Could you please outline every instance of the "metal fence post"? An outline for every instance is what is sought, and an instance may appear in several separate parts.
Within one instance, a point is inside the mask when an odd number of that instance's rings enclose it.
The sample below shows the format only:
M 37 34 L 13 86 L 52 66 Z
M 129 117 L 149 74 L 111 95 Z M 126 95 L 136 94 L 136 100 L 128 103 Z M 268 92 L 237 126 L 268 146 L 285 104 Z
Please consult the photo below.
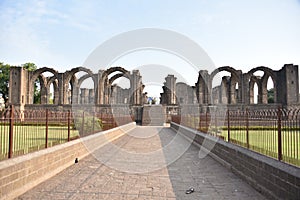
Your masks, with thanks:
M 84 135 L 84 116 L 85 114 L 83 110 L 82 117 L 82 124 L 81 131 L 81 135 Z
M 48 146 L 48 109 L 46 109 L 46 123 L 45 138 L 45 148 L 49 147 Z
M 199 111 L 199 129 L 198 127 L 199 131 L 203 131 L 201 129 L 201 111 Z
M 249 111 L 247 107 L 246 109 L 246 137 L 247 147 L 249 150 L 249 112 L 248 114 Z
M 68 139 L 66 140 L 70 141 L 70 110 L 68 110 L 68 114 L 67 119 L 68 117 L 68 123 L 67 121 L 68 125 Z
M 228 137 L 227 135 L 228 139 L 228 142 L 230 142 L 230 113 L 228 108 L 227 111 L 227 123 Z
M 92 127 L 93 132 L 92 130 L 93 134 L 95 131 L 95 112 L 94 110 L 93 114 Z
M 9 145 L 8 154 L 8 158 L 12 158 L 13 154 L 13 137 L 14 121 L 14 107 L 15 106 L 11 105 L 10 113 L 9 130 Z
M 282 111 L 279 105 L 278 110 L 278 160 L 281 161 L 282 159 L 282 140 L 281 131 L 282 115 Z
M 219 135 L 218 134 L 218 129 L 217 122 L 218 124 L 217 117 L 217 113 L 215 109 L 215 117 L 214 115 L 215 119 L 215 136 Z
M 206 114 L 205 119 L 206 117 L 205 122 L 205 132 L 208 133 L 208 110 L 206 110 Z

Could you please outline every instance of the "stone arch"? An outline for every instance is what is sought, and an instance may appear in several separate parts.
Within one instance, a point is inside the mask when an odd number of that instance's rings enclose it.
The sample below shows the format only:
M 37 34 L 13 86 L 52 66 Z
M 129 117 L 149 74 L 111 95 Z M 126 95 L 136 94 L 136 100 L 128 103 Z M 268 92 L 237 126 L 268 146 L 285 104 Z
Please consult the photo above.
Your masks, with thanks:
M 211 73 L 210 78 L 212 80 L 216 74 L 217 74 L 222 71 L 226 71 L 230 73 L 236 77 L 238 78 L 239 76 L 239 71 L 233 68 L 234 67 L 226 66 L 222 66 L 224 67 L 220 67 L 216 69 Z
M 30 79 L 31 82 L 36 80 L 38 77 L 40 75 L 45 72 L 50 72 L 56 77 L 58 73 L 57 71 L 52 68 L 44 67 L 42 68 L 40 68 L 36 70 L 32 73 L 32 75 Z
M 241 75 L 242 74 L 240 70 L 237 70 L 229 66 L 224 66 L 216 69 L 211 73 L 208 82 L 209 87 L 208 88 L 209 92 L 209 96 L 212 97 L 212 82 L 214 78 L 219 72 L 226 71 L 230 73 L 231 74 L 230 79 L 228 83 L 229 84 L 227 87 L 227 100 L 228 104 L 235 104 L 239 102 L 241 98 Z M 236 94 L 236 84 L 238 84 L 238 88 L 237 95 Z M 226 98 L 224 97 L 223 97 L 224 99 Z
M 86 74 L 84 75 L 78 79 L 78 87 L 80 87 L 83 82 L 87 79 L 89 78 L 93 78 L 90 74 Z
M 111 73 L 118 72 L 118 71 L 124 74 L 126 74 L 131 73 L 125 69 L 121 67 L 112 67 L 104 71 L 103 75 L 102 76 L 103 79 L 104 77 L 110 75 Z
M 271 69 L 267 67 L 262 66 L 251 69 L 247 74 L 247 80 L 249 83 L 249 87 L 250 87 L 251 78 L 254 76 L 253 74 L 258 71 L 263 71 L 264 73 L 264 74 L 259 82 L 260 83 L 258 93 L 259 91 L 259 103 L 267 104 L 268 103 L 268 99 L 267 94 L 268 93 L 267 88 L 267 84 L 269 77 L 271 78 L 273 83 L 274 89 L 274 103 L 278 102 L 277 101 L 276 97 L 277 91 L 276 84 L 277 86 L 276 79 L 276 73 Z M 249 93 L 249 97 L 250 99 L 251 94 Z M 251 89 L 251 88 L 249 88 L 249 91 L 250 93 Z M 251 103 L 251 99 L 248 100 L 250 100 Z
M 255 100 L 254 93 L 254 88 L 256 82 L 258 89 L 258 90 L 260 89 L 261 81 L 258 76 L 256 76 L 252 75 L 249 82 L 249 92 L 250 104 L 254 104 L 254 98 Z M 256 103 L 259 103 L 259 99 L 261 98 L 258 98 L 258 102 Z
M 53 104 L 58 104 L 59 92 L 58 80 L 56 76 L 53 76 L 48 78 L 46 87 L 48 92 L 47 103 L 49 103 L 50 95 L 50 87 L 52 83 L 53 85 L 54 90 L 53 93 Z
M 131 97 L 130 99 L 131 93 L 131 91 L 132 83 L 130 75 L 127 73 L 126 74 L 122 73 L 120 73 L 113 75 L 108 81 L 108 85 L 106 86 L 110 89 L 109 98 L 109 103 L 114 104 L 126 104 L 131 103 Z M 115 84 L 113 84 L 114 81 L 122 77 L 124 77 L 128 79 L 130 83 L 130 87 L 128 88 L 123 88 Z
M 98 86 L 98 93 L 99 93 L 97 102 L 100 104 L 107 104 L 111 103 L 110 100 L 112 93 L 112 88 L 111 83 L 112 85 L 113 81 L 121 77 L 125 77 L 129 79 L 130 83 L 130 87 L 132 91 L 132 89 L 133 81 L 129 71 L 121 67 L 111 67 L 104 71 L 102 71 L 101 78 L 99 79 Z M 108 77 L 108 76 L 115 72 L 122 72 L 112 76 L 109 80 Z
M 29 80 L 28 91 L 29 89 L 28 98 L 28 102 L 33 103 L 34 99 L 33 100 L 34 94 L 34 83 L 38 78 L 40 82 L 41 101 L 41 104 L 47 104 L 47 98 L 49 95 L 49 90 L 47 89 L 48 81 L 42 74 L 45 72 L 49 72 L 53 74 L 53 77 L 57 77 L 58 72 L 55 70 L 51 68 L 45 67 L 41 68 L 40 68 L 32 72 Z
M 126 73 L 127 74 L 120 73 L 118 74 L 116 74 L 109 79 L 109 85 L 112 85 L 113 82 L 119 78 L 123 77 L 127 77 L 125 78 L 129 79 L 130 82 L 130 76 Z
M 65 73 L 64 82 L 64 103 L 75 103 L 75 104 L 79 103 L 79 91 L 81 83 L 86 79 L 91 77 L 93 81 L 94 86 L 93 89 L 95 92 L 97 89 L 97 82 L 96 78 L 91 70 L 84 67 L 76 67 Z M 83 72 L 87 73 L 78 79 L 76 79 L 78 78 L 74 75 L 79 72 Z M 69 83 L 71 86 L 71 91 L 69 91 Z
M 77 68 L 73 68 L 71 71 L 67 71 L 65 74 L 66 76 L 64 80 L 64 81 L 69 83 L 73 75 L 74 75 L 79 72 L 86 72 L 91 78 L 92 76 L 92 78 L 94 82 L 96 81 L 93 75 L 93 72 L 91 70 L 84 67 L 75 67 Z

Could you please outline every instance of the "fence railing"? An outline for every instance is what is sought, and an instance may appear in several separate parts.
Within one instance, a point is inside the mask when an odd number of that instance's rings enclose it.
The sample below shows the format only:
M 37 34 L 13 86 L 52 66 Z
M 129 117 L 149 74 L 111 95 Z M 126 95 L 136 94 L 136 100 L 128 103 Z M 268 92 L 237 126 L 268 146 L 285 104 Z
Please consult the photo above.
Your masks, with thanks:
M 287 109 L 277 108 L 279 109 L 265 110 L 213 110 L 207 111 L 203 113 L 174 115 L 172 117 L 173 122 L 186 126 L 217 137 L 228 142 L 247 148 L 260 153 L 297 166 L 300 166 L 300 109 Z
M 68 111 L 52 111 L 47 109 L 43 110 L 28 110 L 20 111 L 11 106 L 11 107 L 0 112 L 0 160 L 10 158 L 53 146 L 59 144 L 63 143 L 101 131 L 109 129 L 135 121 L 132 116 L 128 114 L 108 114 L 93 112 L 78 111 L 74 112 Z

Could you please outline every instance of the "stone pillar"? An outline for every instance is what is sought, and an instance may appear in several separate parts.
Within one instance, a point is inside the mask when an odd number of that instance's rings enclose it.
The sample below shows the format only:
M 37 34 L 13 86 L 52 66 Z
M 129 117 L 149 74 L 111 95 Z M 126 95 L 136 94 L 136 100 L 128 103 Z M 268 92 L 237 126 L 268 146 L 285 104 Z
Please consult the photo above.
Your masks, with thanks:
M 98 78 L 98 74 L 93 74 L 94 86 L 94 99 L 92 103 L 94 104 L 98 104 L 98 100 L 97 102 L 98 98 L 98 85 L 99 79 Z
M 99 70 L 98 73 L 98 78 L 97 93 L 97 98 L 96 100 L 97 104 L 101 104 L 100 105 L 104 104 L 104 89 L 105 77 L 102 77 L 105 72 L 104 70 Z
M 62 73 L 58 73 L 57 77 L 58 81 L 58 94 L 59 92 L 58 99 L 58 103 L 59 105 L 64 104 L 64 92 L 65 88 L 64 83 L 64 74 Z
M 89 102 L 87 103 L 91 104 L 94 104 L 94 98 L 95 94 L 94 89 L 89 89 L 89 96 L 88 94 L 89 98 Z
M 240 99 L 239 103 L 246 104 L 246 105 L 251 104 L 251 98 L 253 97 L 250 97 L 250 82 L 249 78 L 250 78 L 248 74 L 242 74 L 241 77 L 241 85 L 239 85 L 239 91 L 240 91 L 239 93 L 241 97 L 241 101 Z
M 196 84 L 196 87 L 198 103 L 201 104 L 207 104 L 208 102 L 208 87 L 209 75 L 207 70 L 201 70 L 199 71 L 198 80 Z
M 262 104 L 263 102 L 263 91 L 261 77 L 259 76 L 256 77 L 259 79 L 257 83 L 258 85 L 258 95 L 257 102 L 258 104 Z
M 282 69 L 277 72 L 275 87 L 277 99 L 276 97 L 277 102 L 282 104 L 285 105 L 289 105 L 299 103 L 299 82 L 298 65 L 289 64 L 285 64 Z
M 176 97 L 176 80 L 177 78 L 173 75 L 169 75 L 164 79 L 166 80 L 165 84 L 166 96 L 167 101 L 167 105 L 172 105 L 177 104 Z
M 130 79 L 131 85 L 131 101 L 133 105 L 141 105 L 142 95 L 142 86 L 141 77 L 139 71 L 140 70 L 133 70 L 131 76 L 131 81 Z
M 222 80 L 220 90 L 220 98 L 219 103 L 224 104 L 228 104 L 232 103 L 232 93 L 230 89 L 231 83 L 231 78 L 229 76 L 226 76 L 222 77 Z
M 41 81 L 40 82 L 40 88 L 41 100 L 41 104 L 48 104 L 48 92 L 47 88 L 46 88 L 44 83 Z
M 89 89 L 85 88 L 81 88 L 80 91 L 81 89 L 81 96 L 80 94 L 81 98 L 81 104 L 88 104 L 89 102 Z
M 29 102 L 29 96 L 30 96 L 27 85 L 29 84 L 28 71 L 29 70 L 24 69 L 21 67 L 11 67 L 10 70 L 9 89 L 9 103 L 15 105 L 19 105 L 23 108 L 25 104 L 34 102 L 32 98 L 32 102 Z

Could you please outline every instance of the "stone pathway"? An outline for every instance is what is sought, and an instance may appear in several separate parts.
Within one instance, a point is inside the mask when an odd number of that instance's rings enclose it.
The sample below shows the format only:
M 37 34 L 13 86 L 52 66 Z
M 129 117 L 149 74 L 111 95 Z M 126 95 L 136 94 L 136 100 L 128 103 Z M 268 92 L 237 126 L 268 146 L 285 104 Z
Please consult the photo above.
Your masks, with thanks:
M 93 154 L 83 159 L 55 176 L 23 194 L 18 199 L 92 199 L 183 199 L 265 199 L 263 196 L 227 169 L 208 156 L 202 159 L 198 158 L 199 149 L 192 145 L 185 149 L 187 141 L 169 128 L 163 127 L 137 127 L 126 135 L 113 142 L 114 143 L 101 148 Z M 194 187 L 194 192 L 190 194 L 184 194 L 189 187 Z M 178 160 L 176 155 L 181 155 Z M 170 151 L 174 151 L 171 155 Z

